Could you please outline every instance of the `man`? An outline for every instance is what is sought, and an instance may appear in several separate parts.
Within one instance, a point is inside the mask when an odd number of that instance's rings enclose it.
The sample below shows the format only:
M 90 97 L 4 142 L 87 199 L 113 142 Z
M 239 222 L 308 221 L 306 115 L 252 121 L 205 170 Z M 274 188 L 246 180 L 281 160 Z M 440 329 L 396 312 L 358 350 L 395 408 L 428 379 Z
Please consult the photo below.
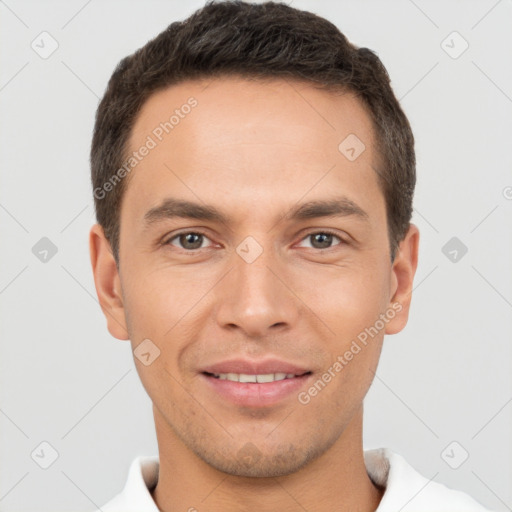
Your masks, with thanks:
M 418 254 L 419 232 L 410 222 L 415 181 L 414 139 L 408 122 L 394 95 L 384 66 L 371 50 L 354 47 L 331 23 L 312 14 L 277 3 L 221 2 L 207 5 L 182 23 L 175 23 L 117 66 L 98 109 L 91 153 L 92 176 L 98 223 L 90 233 L 91 258 L 97 293 L 112 336 L 131 340 L 138 372 L 152 403 L 160 456 L 137 458 L 132 464 L 125 489 L 101 509 L 105 511 L 327 511 L 484 511 L 471 497 L 420 476 L 400 455 L 384 450 L 362 451 L 363 401 L 376 371 L 384 336 L 402 331 L 407 321 Z

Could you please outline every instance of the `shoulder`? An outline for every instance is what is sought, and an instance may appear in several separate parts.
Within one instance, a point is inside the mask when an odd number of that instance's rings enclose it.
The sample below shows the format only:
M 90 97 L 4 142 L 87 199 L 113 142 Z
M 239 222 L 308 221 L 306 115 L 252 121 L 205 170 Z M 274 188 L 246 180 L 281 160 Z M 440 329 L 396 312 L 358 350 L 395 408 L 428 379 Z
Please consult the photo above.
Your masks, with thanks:
M 395 512 L 399 510 L 406 512 L 492 512 L 464 492 L 452 489 L 440 483 L 434 481 L 435 476 L 429 479 L 420 474 L 400 455 L 384 448 L 365 452 L 365 462 L 369 476 L 376 484 L 386 488 L 383 497 L 376 512 Z

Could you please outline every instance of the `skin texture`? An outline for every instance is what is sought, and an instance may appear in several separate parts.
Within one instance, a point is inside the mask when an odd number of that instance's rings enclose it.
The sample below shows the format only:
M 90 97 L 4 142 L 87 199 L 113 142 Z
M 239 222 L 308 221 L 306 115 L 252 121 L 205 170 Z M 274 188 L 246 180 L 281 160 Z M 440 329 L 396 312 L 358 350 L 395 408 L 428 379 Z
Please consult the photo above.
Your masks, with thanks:
M 398 332 L 406 325 L 418 252 L 419 232 L 412 224 L 392 264 L 390 256 L 385 203 L 373 166 L 378 166 L 371 120 L 362 103 L 350 93 L 336 94 L 302 83 L 281 80 L 259 81 L 228 78 L 181 83 L 152 95 L 143 107 L 132 132 L 130 151 L 139 148 L 159 123 L 193 96 L 198 103 L 130 173 L 121 209 L 119 270 L 99 224 L 92 227 L 90 237 L 91 258 L 97 292 L 111 334 L 118 339 L 130 339 L 133 350 L 146 338 L 157 346 L 161 353 L 148 367 L 134 358 L 142 382 L 152 401 L 160 458 L 159 482 L 152 495 L 160 510 L 261 511 L 376 510 L 383 492 L 372 484 L 365 470 L 362 446 L 363 401 L 376 371 L 384 335 Z M 260 359 L 272 356 L 307 368 L 313 374 L 305 390 L 343 355 L 360 333 L 371 326 L 395 304 L 401 308 L 352 360 L 307 404 L 299 403 L 296 392 L 269 407 L 239 407 L 219 396 L 206 384 L 200 368 L 234 357 Z M 147 224 L 144 215 L 170 197 L 214 206 L 227 217 L 228 223 L 184 218 L 163 218 Z M 285 215 L 302 203 L 344 197 L 367 213 L 287 221 Z M 337 148 L 349 134 L 356 134 L 367 149 L 354 161 L 349 161 Z M 244 260 L 236 249 L 250 235 L 264 251 L 251 263 Z M 199 232 L 204 235 L 195 246 L 175 234 Z M 325 230 L 333 231 L 331 242 L 312 236 Z

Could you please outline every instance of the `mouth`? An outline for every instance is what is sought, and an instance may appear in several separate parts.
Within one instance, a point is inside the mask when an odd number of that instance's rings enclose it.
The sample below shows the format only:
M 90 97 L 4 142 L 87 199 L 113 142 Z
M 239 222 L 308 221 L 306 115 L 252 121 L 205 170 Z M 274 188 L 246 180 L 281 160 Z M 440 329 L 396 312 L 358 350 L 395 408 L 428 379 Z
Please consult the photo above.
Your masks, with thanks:
M 240 407 L 261 408 L 283 404 L 285 400 L 296 396 L 312 377 L 313 373 L 307 370 L 283 364 L 277 364 L 258 365 L 265 367 L 259 370 L 254 369 L 254 364 L 250 369 L 248 364 L 241 363 L 237 364 L 230 363 L 219 368 L 205 370 L 199 373 L 206 384 L 209 392 L 213 394 L 216 399 L 226 403 Z M 280 366 L 280 371 L 272 370 L 272 366 Z

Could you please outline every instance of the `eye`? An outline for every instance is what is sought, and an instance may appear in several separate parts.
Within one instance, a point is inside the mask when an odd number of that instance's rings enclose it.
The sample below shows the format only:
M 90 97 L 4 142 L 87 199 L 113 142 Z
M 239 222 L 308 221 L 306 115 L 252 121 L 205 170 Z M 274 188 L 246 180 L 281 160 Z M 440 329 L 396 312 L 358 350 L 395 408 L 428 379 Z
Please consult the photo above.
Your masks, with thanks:
M 328 249 L 333 246 L 332 241 L 333 243 L 333 239 L 337 239 L 340 242 L 333 245 L 338 245 L 345 243 L 340 237 L 329 231 L 319 231 L 310 233 L 303 239 L 303 241 L 311 239 L 312 243 L 312 248 L 317 249 Z
M 187 251 L 193 251 L 209 247 L 206 245 L 202 245 L 209 239 L 204 233 L 192 231 L 194 232 L 185 232 L 175 235 L 167 240 L 163 245 L 171 245 Z M 341 237 L 329 231 L 325 230 L 310 233 L 303 238 L 301 243 L 310 239 L 311 243 L 310 247 L 314 249 L 328 249 L 334 246 L 346 243 Z M 338 243 L 333 243 L 334 239 L 338 239 Z
M 174 236 L 166 241 L 164 245 L 172 245 L 176 247 L 190 251 L 199 249 L 204 248 L 202 243 L 206 240 L 210 240 L 204 234 L 197 232 L 185 232 Z M 179 245 L 174 244 L 173 242 L 175 239 Z

